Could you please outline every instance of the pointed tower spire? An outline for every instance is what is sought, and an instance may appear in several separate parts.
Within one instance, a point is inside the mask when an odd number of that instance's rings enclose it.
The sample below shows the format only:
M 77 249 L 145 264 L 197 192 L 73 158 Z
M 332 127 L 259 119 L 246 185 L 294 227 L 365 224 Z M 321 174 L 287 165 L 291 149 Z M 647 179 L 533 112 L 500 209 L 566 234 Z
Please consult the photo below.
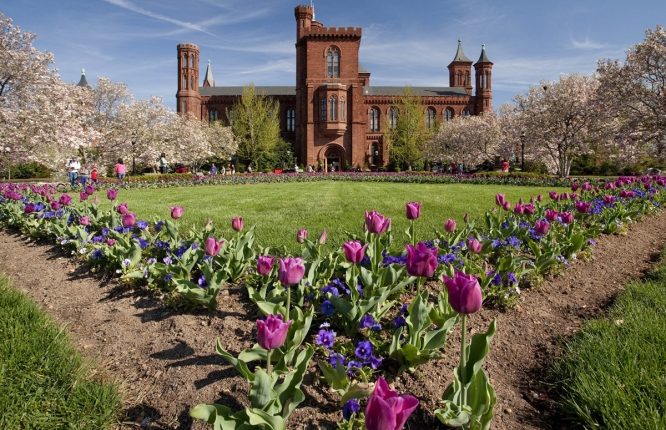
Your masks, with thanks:
M 315 8 L 313 2 L 313 0 L 310 0 L 310 5 L 312 9 L 312 20 L 315 21 L 316 21 L 315 12 Z
M 204 87 L 213 87 L 215 86 L 215 82 L 213 76 L 211 64 L 211 60 L 208 60 L 208 63 L 204 79 L 203 86 Z
M 465 56 L 462 45 L 462 41 L 458 38 L 458 44 L 456 54 L 453 60 L 453 62 L 472 62 L 470 59 Z
M 79 81 L 77 84 L 77 86 L 90 88 L 90 86 L 87 81 L 85 74 L 85 70 L 83 67 L 81 70 L 81 76 Z
M 478 60 L 477 59 L 477 63 L 492 63 L 486 53 L 485 47 L 485 43 L 481 45 L 482 48 L 480 56 Z

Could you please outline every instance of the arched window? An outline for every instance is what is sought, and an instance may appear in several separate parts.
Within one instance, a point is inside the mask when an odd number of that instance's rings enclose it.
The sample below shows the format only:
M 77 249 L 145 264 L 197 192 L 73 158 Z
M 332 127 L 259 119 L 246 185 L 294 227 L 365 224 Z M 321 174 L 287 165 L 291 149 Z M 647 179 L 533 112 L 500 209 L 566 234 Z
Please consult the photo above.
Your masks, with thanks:
M 466 107 L 462 112 L 462 116 L 465 117 L 469 117 L 470 115 L 470 113 L 468 109 Z
M 195 67 L 195 58 L 194 54 L 191 54 L 190 59 L 190 67 L 193 68 Z
M 337 108 L 338 110 L 337 101 L 337 97 L 333 96 L 332 95 L 329 99 L 329 115 L 330 121 L 337 121 L 338 119 L 338 115 Z
M 432 128 L 435 126 L 436 120 L 436 111 L 433 107 L 429 107 L 427 108 L 426 117 L 426 124 L 428 128 Z
M 376 132 L 379 131 L 380 127 L 379 118 L 379 109 L 374 107 L 369 110 L 369 127 L 370 131 Z
M 324 96 L 320 100 L 320 121 L 325 122 L 327 121 L 327 102 Z
M 195 84 L 194 78 L 193 74 L 190 78 L 190 89 L 196 89 Z
M 340 54 L 337 48 L 330 47 L 327 52 L 327 78 L 339 78 L 340 74 Z
M 286 130 L 289 132 L 293 132 L 295 129 L 295 110 L 293 107 L 289 107 L 286 112 Z
M 398 112 L 397 108 L 393 107 L 390 107 L 388 111 L 388 122 L 389 128 L 393 129 L 397 126 L 398 116 Z
M 182 58 L 181 63 L 183 68 L 187 68 L 188 66 L 188 57 L 186 53 Z
M 180 107 L 180 112 L 182 113 L 186 113 L 187 111 L 186 106 L 186 102 L 185 100 L 181 100 Z
M 371 164 L 376 166 L 377 165 L 381 164 L 380 154 L 379 150 L 379 146 L 378 142 L 373 142 L 371 145 Z
M 186 90 L 188 89 L 187 84 L 187 78 L 188 77 L 184 76 L 182 78 L 182 89 Z
M 218 119 L 218 111 L 216 110 L 210 110 L 209 113 L 209 122 L 217 121 Z
M 346 106 L 345 99 L 346 98 L 342 97 L 340 99 L 340 117 L 341 121 L 346 121 Z
M 450 108 L 446 108 L 444 112 L 444 117 L 446 121 L 450 121 L 453 119 L 454 115 L 454 111 L 453 109 L 449 107 Z

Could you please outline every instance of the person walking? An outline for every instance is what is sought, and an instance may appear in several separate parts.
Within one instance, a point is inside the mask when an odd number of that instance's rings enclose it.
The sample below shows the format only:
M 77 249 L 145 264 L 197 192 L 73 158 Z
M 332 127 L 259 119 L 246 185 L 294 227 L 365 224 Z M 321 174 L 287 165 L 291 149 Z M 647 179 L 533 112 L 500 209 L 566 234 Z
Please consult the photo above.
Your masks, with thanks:
M 507 173 L 508 173 L 510 169 L 510 165 L 508 160 L 504 159 L 501 164 L 501 166 L 502 172 Z
M 123 182 L 124 179 L 126 175 L 126 166 L 125 166 L 122 158 L 118 158 L 116 165 L 114 167 L 114 172 L 119 182 Z
M 168 164 L 165 153 L 161 153 L 159 160 L 159 169 L 161 174 L 166 174 L 168 171 Z
M 96 164 L 93 164 L 91 171 L 90 178 L 92 183 L 96 185 L 98 181 L 98 169 Z
M 214 162 L 213 164 L 212 162 L 209 172 L 210 176 L 216 176 L 218 172 L 218 169 Z
M 86 186 L 89 178 L 89 173 L 88 168 L 84 165 L 82 165 L 79 170 L 79 177 L 78 179 L 81 185 L 84 187 Z
M 70 184 L 72 187 L 76 186 L 79 170 L 81 166 L 77 159 L 73 158 L 74 159 L 69 159 L 67 164 L 67 168 Z

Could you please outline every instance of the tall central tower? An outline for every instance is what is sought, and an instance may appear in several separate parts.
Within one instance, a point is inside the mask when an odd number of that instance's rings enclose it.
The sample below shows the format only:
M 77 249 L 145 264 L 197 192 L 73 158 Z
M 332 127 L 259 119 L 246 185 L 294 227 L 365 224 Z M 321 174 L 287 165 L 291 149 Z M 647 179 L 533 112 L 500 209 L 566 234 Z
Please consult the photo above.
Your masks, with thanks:
M 177 112 L 183 115 L 191 115 L 201 120 L 201 98 L 199 92 L 199 49 L 197 45 L 187 43 L 177 44 L 178 84 L 178 90 L 176 95 L 177 101 Z

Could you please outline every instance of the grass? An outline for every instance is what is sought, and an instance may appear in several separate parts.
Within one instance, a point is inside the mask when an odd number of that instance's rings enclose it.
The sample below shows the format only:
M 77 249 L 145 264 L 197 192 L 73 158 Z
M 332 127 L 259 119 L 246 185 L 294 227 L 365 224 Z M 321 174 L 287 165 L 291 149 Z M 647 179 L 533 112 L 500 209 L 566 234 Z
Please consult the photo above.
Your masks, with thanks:
M 619 297 L 606 318 L 591 322 L 567 344 L 566 353 L 554 366 L 554 375 L 558 379 L 563 396 L 561 404 L 567 418 L 582 427 L 593 429 L 666 429 L 666 264 L 664 251 L 661 263 L 646 280 L 632 283 Z
M 22 294 L 12 289 L 7 278 L 0 276 L 0 429 L 37 429 L 41 430 L 60 429 L 109 429 L 116 421 L 116 415 L 120 408 L 120 397 L 115 384 L 101 381 L 94 377 L 61 328 L 55 324 L 32 302 Z
M 168 217 L 170 206 L 179 205 L 185 207 L 185 214 L 180 222 L 183 227 L 194 225 L 202 226 L 209 218 L 230 233 L 230 217 L 243 215 L 246 226 L 257 225 L 257 238 L 263 246 L 277 246 L 286 245 L 293 250 L 296 231 L 300 228 L 306 228 L 315 239 L 323 228 L 327 230 L 331 241 L 337 245 L 345 238 L 344 231 L 362 232 L 364 210 L 377 210 L 392 218 L 392 228 L 395 234 L 400 235 L 409 227 L 404 212 L 404 203 L 411 201 L 423 202 L 422 217 L 418 224 L 417 233 L 420 239 L 432 239 L 434 230 L 442 230 L 444 221 L 448 218 L 456 219 L 460 223 L 467 212 L 471 219 L 480 220 L 485 210 L 494 207 L 495 193 L 504 192 L 511 201 L 541 194 L 546 195 L 552 188 L 512 186 L 460 184 L 414 184 L 392 183 L 333 182 L 272 184 L 230 185 L 121 190 L 117 201 L 129 203 L 130 209 L 137 212 L 140 218 L 149 219 L 153 216 Z

